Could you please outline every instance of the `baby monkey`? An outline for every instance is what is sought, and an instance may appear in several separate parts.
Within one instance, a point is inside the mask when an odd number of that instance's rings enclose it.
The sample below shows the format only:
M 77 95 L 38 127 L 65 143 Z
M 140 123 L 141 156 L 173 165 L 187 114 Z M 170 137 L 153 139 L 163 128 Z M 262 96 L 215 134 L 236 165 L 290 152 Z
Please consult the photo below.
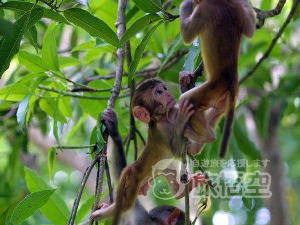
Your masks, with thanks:
M 185 216 L 184 212 L 177 208 L 173 206 L 160 206 L 153 208 L 149 213 L 137 199 L 130 214 L 123 219 L 121 225 L 126 225 L 180 225 L 184 224 L 184 220 Z M 125 156 L 122 142 L 121 137 L 118 131 L 118 127 L 117 116 L 113 109 L 108 109 L 103 112 L 102 118 L 107 128 L 109 135 L 108 145 L 109 147 L 109 152 L 113 155 L 111 164 L 114 177 L 114 182 L 118 182 L 122 171 L 126 166 L 126 160 Z M 94 212 L 92 215 L 93 218 L 96 218 L 99 211 L 108 207 L 107 203 L 100 206 L 100 210 Z
M 224 101 L 225 96 L 226 119 L 224 127 L 220 150 L 220 157 L 224 157 L 228 146 L 233 123 L 236 100 L 238 93 L 238 61 L 242 36 L 250 38 L 254 35 L 255 25 L 252 9 L 247 0 L 184 0 L 180 8 L 181 30 L 182 38 L 187 43 L 192 42 L 195 38 L 199 36 L 201 41 L 201 52 L 205 69 L 207 73 L 207 81 L 202 85 L 194 88 L 184 93 L 180 99 L 189 99 L 194 106 L 203 110 L 213 107 L 215 108 L 219 105 L 224 105 L 219 101 Z M 202 124 L 199 124 L 199 118 L 192 117 L 190 123 L 191 127 L 195 130 L 205 130 L 209 122 L 204 119 Z M 189 72 L 185 72 L 186 81 L 189 77 L 194 75 Z M 220 120 L 221 115 L 216 120 Z M 199 111 L 198 116 L 202 115 Z M 185 79 L 183 75 L 182 79 Z
M 132 207 L 140 191 L 148 185 L 149 178 L 152 178 L 152 166 L 162 160 L 166 159 L 179 158 L 181 154 L 181 150 L 183 137 L 185 137 L 200 145 L 203 144 L 198 140 L 212 141 L 215 137 L 203 132 L 203 136 L 199 136 L 194 130 L 189 127 L 188 122 L 190 118 L 196 111 L 188 100 L 182 101 L 177 105 L 175 99 L 160 80 L 156 79 L 148 79 L 136 88 L 131 105 L 134 116 L 143 122 L 148 124 L 148 139 L 143 151 L 139 158 L 132 164 L 126 167 L 122 172 L 117 192 L 116 202 L 106 208 L 102 208 L 94 213 L 94 218 L 98 220 L 110 217 L 114 215 L 113 224 L 117 225 L 120 220 L 121 214 Z M 194 185 L 200 185 L 205 181 L 197 178 L 198 182 Z M 188 151 L 194 153 L 193 146 Z M 214 120 L 215 116 L 212 116 L 212 120 Z M 194 187 L 190 186 L 190 190 Z M 165 166 L 167 170 L 168 165 Z M 219 112 L 215 112 L 217 115 Z

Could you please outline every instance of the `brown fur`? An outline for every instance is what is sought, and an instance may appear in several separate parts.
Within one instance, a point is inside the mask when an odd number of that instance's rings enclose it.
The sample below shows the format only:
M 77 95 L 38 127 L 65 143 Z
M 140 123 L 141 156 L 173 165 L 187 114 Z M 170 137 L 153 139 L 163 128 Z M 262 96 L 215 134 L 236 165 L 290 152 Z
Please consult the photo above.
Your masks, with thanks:
M 191 42 L 195 37 L 199 36 L 201 40 L 201 50 L 205 69 L 207 73 L 207 80 L 203 85 L 193 88 L 182 95 L 180 99 L 188 99 L 193 103 L 195 107 L 204 110 L 213 107 L 218 107 L 220 99 L 227 95 L 227 102 L 226 107 L 227 115 L 223 133 L 220 152 L 220 156 L 224 158 L 229 141 L 233 121 L 236 102 L 236 98 L 238 94 L 238 58 L 240 49 L 241 39 L 243 34 L 248 37 L 252 37 L 255 29 L 254 18 L 250 7 L 247 0 L 203 0 L 193 8 L 193 4 L 192 0 L 187 0 L 182 3 L 180 11 L 181 17 L 181 31 L 183 39 L 187 43 Z M 191 127 L 196 130 L 208 127 L 207 121 L 203 123 L 203 127 L 199 127 L 198 123 L 193 116 L 190 121 Z

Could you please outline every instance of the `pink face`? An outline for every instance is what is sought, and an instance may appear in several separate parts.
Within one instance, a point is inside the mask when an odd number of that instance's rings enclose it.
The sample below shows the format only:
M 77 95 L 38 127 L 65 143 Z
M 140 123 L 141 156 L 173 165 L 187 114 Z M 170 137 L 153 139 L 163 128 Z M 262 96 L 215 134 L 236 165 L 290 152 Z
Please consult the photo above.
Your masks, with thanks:
M 164 84 L 160 83 L 162 84 L 155 85 L 157 86 L 152 90 L 152 95 L 154 99 L 154 100 L 163 105 L 163 108 L 168 110 L 174 107 L 176 103 L 176 101 L 174 97 L 167 89 Z

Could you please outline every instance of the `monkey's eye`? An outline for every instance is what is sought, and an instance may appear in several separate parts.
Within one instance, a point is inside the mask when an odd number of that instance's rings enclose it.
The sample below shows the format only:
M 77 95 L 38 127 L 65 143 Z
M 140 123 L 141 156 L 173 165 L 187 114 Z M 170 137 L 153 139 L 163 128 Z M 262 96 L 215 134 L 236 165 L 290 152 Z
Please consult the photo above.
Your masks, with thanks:
M 162 94 L 162 91 L 160 90 L 156 90 L 155 94 L 157 95 L 157 96 Z

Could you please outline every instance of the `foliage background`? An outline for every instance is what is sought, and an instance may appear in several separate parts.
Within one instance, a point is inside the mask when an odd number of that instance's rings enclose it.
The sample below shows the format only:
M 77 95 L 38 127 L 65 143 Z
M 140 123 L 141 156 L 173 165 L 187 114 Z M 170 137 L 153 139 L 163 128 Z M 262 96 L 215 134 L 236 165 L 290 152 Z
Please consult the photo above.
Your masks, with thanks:
M 8 223 L 11 213 L 19 202 L 30 193 L 48 189 L 56 188 L 54 193 L 46 192 L 38 193 L 51 199 L 40 209 L 21 224 L 66 224 L 82 175 L 91 160 L 87 149 L 60 150 L 51 148 L 58 145 L 67 146 L 87 146 L 94 143 L 95 139 L 91 133 L 96 124 L 97 114 L 105 109 L 113 86 L 117 60 L 116 53 L 118 42 L 116 31 L 117 10 L 118 4 L 117 0 L 63 1 L 57 10 L 53 3 L 42 0 L 34 7 L 35 1 L 0 1 L 0 75 L 0 216 L 0 224 Z M 272 174 L 272 198 L 268 201 L 257 199 L 241 199 L 238 195 L 230 199 L 212 199 L 208 208 L 202 215 L 201 220 L 202 224 L 244 224 L 287 224 L 280 221 L 286 221 L 291 224 L 300 224 L 300 209 L 297 204 L 300 199 L 299 149 L 300 95 L 300 18 L 299 7 L 291 22 L 267 58 L 240 87 L 240 95 L 234 130 L 229 153 L 226 158 L 236 160 L 245 158 L 252 163 L 256 160 L 269 159 L 269 166 L 265 168 L 244 167 L 240 168 L 224 167 L 206 167 L 208 171 L 217 172 L 224 170 L 250 172 L 259 168 Z M 125 61 L 121 95 L 114 106 L 119 118 L 119 129 L 124 140 L 130 131 L 128 73 L 130 78 L 137 71 L 135 77 L 137 83 L 145 78 L 157 75 L 166 82 L 168 87 L 175 96 L 179 97 L 178 74 L 183 69 L 194 70 L 199 60 L 197 47 L 184 45 L 180 37 L 179 20 L 166 21 L 158 26 L 146 42 L 147 33 L 163 19 L 163 14 L 152 15 L 150 24 L 145 11 L 159 12 L 152 3 L 160 5 L 159 0 L 146 2 L 136 0 L 128 2 L 126 10 L 126 26 L 131 29 L 127 37 L 130 42 L 134 61 L 129 69 Z M 240 77 L 244 77 L 266 51 L 290 12 L 293 2 L 289 0 L 279 15 L 266 19 L 265 25 L 256 31 L 254 38 L 250 40 L 243 39 L 239 67 Z M 93 173 L 83 194 L 77 223 L 87 220 L 93 198 L 95 174 Z M 218 159 L 218 140 L 205 148 L 197 160 L 210 159 Z M 274 0 L 255 1 L 251 4 L 262 10 L 269 10 L 275 7 L 278 2 Z M 181 1 L 173 1 L 164 10 L 176 16 Z M 150 196 L 147 209 L 166 203 Z M 134 162 L 134 148 L 132 143 L 128 151 L 128 162 Z M 137 121 L 138 128 L 146 138 L 146 127 Z M 87 91 L 79 92 L 75 89 L 93 87 L 97 92 Z M 169 201 L 167 203 L 183 207 L 183 201 Z M 138 138 L 138 147 L 142 148 L 142 142 Z M 221 129 L 216 129 L 219 138 Z M 198 85 L 206 78 L 200 78 Z M 78 12 L 72 8 L 83 9 Z M 103 20 L 101 22 L 90 15 Z M 105 189 L 103 197 L 108 193 Z M 19 223 L 12 219 L 11 223 Z M 148 7 L 151 2 L 153 9 Z

